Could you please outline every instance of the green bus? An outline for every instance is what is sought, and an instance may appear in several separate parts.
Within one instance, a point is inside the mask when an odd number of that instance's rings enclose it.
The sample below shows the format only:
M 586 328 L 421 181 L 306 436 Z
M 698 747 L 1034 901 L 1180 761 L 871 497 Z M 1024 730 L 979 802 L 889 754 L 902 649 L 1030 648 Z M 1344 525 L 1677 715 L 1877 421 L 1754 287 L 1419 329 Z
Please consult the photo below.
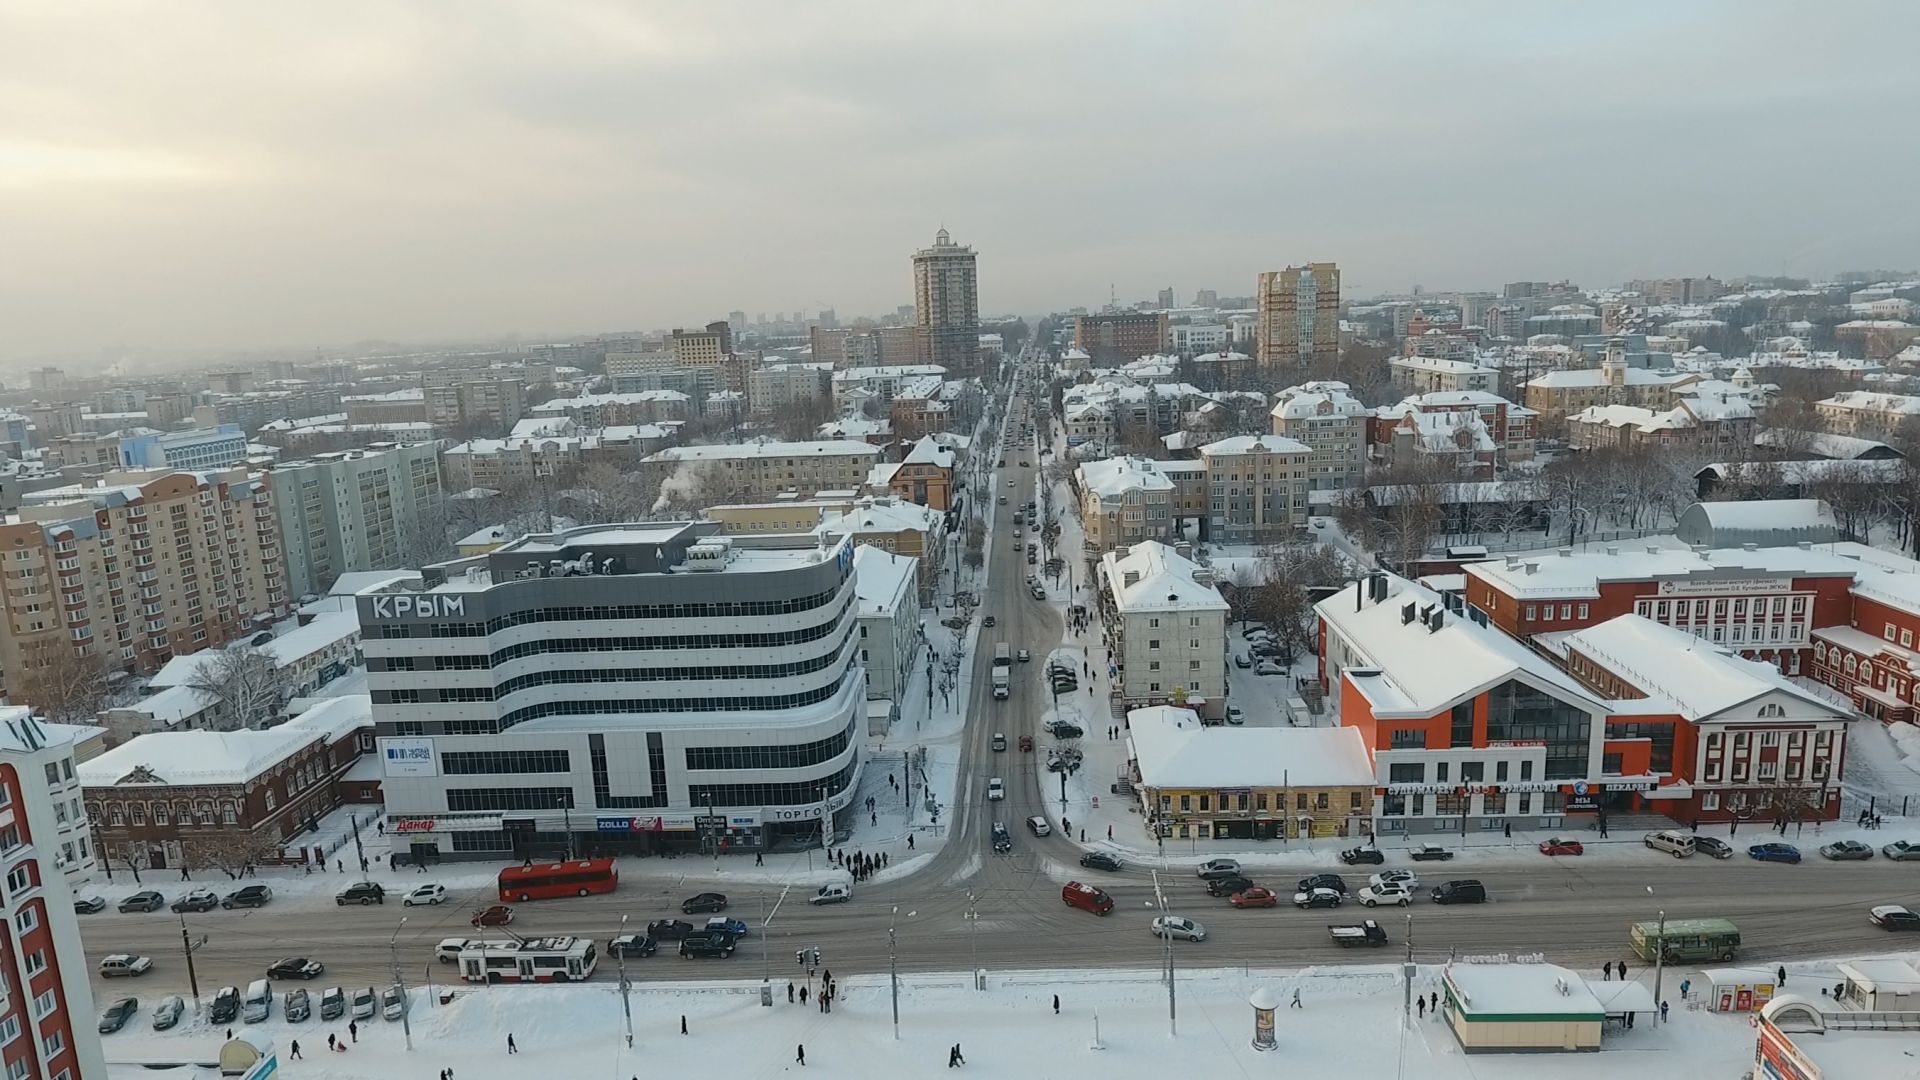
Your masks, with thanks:
M 1635 953 L 1644 961 L 1653 962 L 1661 955 L 1666 962 L 1701 960 L 1732 961 L 1741 945 L 1741 935 L 1736 925 L 1725 919 L 1667 919 L 1663 925 L 1657 922 L 1638 922 L 1630 927 L 1630 943 Z

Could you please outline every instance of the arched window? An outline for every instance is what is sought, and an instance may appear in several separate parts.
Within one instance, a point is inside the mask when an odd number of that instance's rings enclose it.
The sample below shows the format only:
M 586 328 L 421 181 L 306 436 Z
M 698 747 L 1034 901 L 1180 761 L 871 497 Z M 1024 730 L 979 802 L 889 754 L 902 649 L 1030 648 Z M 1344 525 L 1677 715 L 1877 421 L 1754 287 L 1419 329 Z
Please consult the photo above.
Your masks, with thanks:
M 156 801 L 152 805 L 153 824 L 158 825 L 169 825 L 169 811 L 168 804 L 163 801 Z
M 202 801 L 198 807 L 198 822 L 203 825 L 213 825 L 215 812 L 213 803 L 209 801 Z
M 1824 642 L 1816 642 L 1815 651 L 1816 660 L 1825 661 L 1827 650 Z
M 1785 712 L 1784 707 L 1776 703 L 1770 703 L 1761 706 L 1758 712 L 1758 716 L 1762 718 L 1768 718 L 1785 717 Z
M 1844 661 L 1843 667 L 1846 674 L 1851 675 L 1855 673 L 1857 666 L 1857 660 L 1851 655 L 1847 655 Z
M 237 823 L 237 813 L 235 804 L 231 801 L 222 801 L 221 808 L 222 822 L 227 825 L 232 825 Z

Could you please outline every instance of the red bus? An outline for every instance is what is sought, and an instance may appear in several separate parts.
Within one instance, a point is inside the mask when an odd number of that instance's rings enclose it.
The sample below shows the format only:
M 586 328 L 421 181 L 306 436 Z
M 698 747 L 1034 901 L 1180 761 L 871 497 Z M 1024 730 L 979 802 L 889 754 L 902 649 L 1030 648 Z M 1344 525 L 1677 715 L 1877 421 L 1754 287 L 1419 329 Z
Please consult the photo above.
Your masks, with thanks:
M 617 885 L 617 871 L 612 858 L 596 858 L 554 863 L 539 863 L 502 869 L 498 877 L 499 899 L 504 902 L 524 902 L 529 900 L 587 895 L 614 891 Z

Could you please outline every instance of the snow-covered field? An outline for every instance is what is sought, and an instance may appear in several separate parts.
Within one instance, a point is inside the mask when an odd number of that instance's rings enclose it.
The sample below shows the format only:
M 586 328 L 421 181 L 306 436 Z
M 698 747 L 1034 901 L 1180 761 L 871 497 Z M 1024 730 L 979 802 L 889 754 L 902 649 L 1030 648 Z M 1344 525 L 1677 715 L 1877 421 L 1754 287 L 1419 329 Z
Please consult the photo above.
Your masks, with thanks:
M 633 1045 L 627 1047 L 619 993 L 608 985 L 465 990 L 445 1005 L 414 994 L 410 1053 L 397 1022 L 367 1021 L 346 1054 L 326 1050 L 326 1034 L 348 1038 L 344 1023 L 289 1025 L 276 1016 L 256 1029 L 274 1039 L 282 1075 L 293 1080 L 412 1080 L 452 1067 L 456 1078 L 700 1076 L 761 1077 L 801 1072 L 795 1054 L 804 1045 L 807 1072 L 839 1077 L 925 1076 L 945 1067 L 949 1048 L 959 1043 L 969 1070 L 995 1077 L 1165 1080 L 1170 1076 L 1296 1075 L 1418 1077 L 1424 1080 L 1613 1080 L 1624 1073 L 1640 1080 L 1741 1076 L 1754 1051 L 1748 1017 L 1689 1009 L 1679 1000 L 1678 982 L 1693 972 L 1669 970 L 1663 991 L 1674 1006 L 1667 1027 L 1643 1017 L 1633 1030 L 1609 1032 L 1598 1054 L 1464 1055 L 1446 1024 L 1429 1016 L 1402 1019 L 1403 984 L 1397 965 L 1296 970 L 1184 969 L 1177 974 L 1177 1022 L 1169 1024 L 1166 986 L 1153 971 L 995 972 L 978 991 L 963 972 L 902 977 L 897 1038 L 886 976 L 842 979 L 832 1014 L 786 1001 L 786 976 L 774 982 L 774 1006 L 760 1006 L 757 981 L 645 983 L 632 991 Z M 217 1071 L 200 1065 L 152 1071 L 144 1062 L 212 1061 L 225 1033 L 200 1022 L 169 1033 L 152 1033 L 144 1009 L 125 1031 L 105 1037 L 111 1080 L 212 1080 Z M 1920 1076 L 1909 1033 L 1828 1035 L 1818 1053 L 1846 1058 L 1865 1070 L 1829 1073 L 1887 1080 Z M 1275 1051 L 1255 1051 L 1249 994 L 1264 986 L 1286 1003 L 1298 989 L 1302 1007 L 1277 1010 Z M 1412 983 L 1422 995 L 1439 987 L 1440 968 L 1422 965 Z M 1788 976 L 1823 981 L 1832 964 L 1808 964 Z M 511 1063 L 505 1049 L 511 1033 L 520 1053 Z M 288 1060 L 296 1038 L 304 1059 Z

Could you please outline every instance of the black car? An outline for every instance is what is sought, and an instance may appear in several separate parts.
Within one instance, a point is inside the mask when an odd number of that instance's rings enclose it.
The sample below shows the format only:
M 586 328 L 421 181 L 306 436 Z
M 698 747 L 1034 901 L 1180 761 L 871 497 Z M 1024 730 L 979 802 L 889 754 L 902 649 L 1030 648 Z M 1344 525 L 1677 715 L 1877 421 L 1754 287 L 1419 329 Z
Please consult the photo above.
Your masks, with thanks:
M 272 892 L 268 886 L 255 884 L 243 887 L 228 894 L 221 901 L 221 907 L 228 909 L 239 907 L 262 907 L 272 899 Z
M 1869 917 L 1872 923 L 1890 931 L 1920 931 L 1920 914 L 1907 908 L 1893 905 L 1870 908 Z
M 164 896 L 158 890 L 145 890 L 132 895 L 120 902 L 118 909 L 121 913 L 132 912 L 151 912 L 165 906 Z
M 191 891 L 171 904 L 169 909 L 175 912 L 202 912 L 211 910 L 219 906 L 219 898 L 211 889 L 198 888 Z
M 217 991 L 211 1004 L 209 1016 L 212 1022 L 220 1024 L 231 1023 L 238 1017 L 241 1004 L 241 992 L 237 986 L 224 986 Z
M 690 935 L 682 940 L 679 947 L 679 953 L 683 958 L 702 957 L 730 957 L 735 950 L 736 940 L 731 934 L 721 933 L 701 932 Z
M 1120 871 L 1123 867 L 1122 861 L 1108 852 L 1094 851 L 1082 855 L 1079 860 L 1081 867 L 1100 869 L 1105 871 L 1114 872 Z
M 682 914 L 707 913 L 714 913 L 726 910 L 728 902 L 724 894 L 705 892 L 684 900 L 681 905 Z
M 1350 895 L 1344 880 L 1337 874 L 1316 874 L 1299 880 L 1296 887 L 1296 891 L 1309 892 L 1317 888 L 1323 888 L 1330 889 L 1343 895 Z
M 1734 848 L 1723 840 L 1713 837 L 1695 835 L 1694 840 L 1696 853 L 1709 855 L 1714 858 L 1723 859 L 1732 858 L 1735 853 Z
M 111 1003 L 103 1013 L 98 1025 L 98 1033 L 105 1034 L 119 1031 L 138 1009 L 138 999 L 130 997 L 118 999 Z
M 681 920 L 656 920 L 649 923 L 646 929 L 647 936 L 657 939 L 677 940 L 685 937 L 695 929 L 691 923 Z
M 97 895 L 75 898 L 74 906 L 76 914 L 92 914 L 102 912 L 107 906 L 107 902 L 104 898 Z
M 1056 721 L 1049 729 L 1050 733 L 1057 738 L 1077 738 L 1084 735 L 1083 729 L 1076 725 L 1062 721 Z
M 294 978 L 310 980 L 324 974 L 324 965 L 319 962 L 297 957 L 290 957 L 275 963 L 267 969 L 268 978 Z
M 1342 851 L 1340 855 L 1342 862 L 1348 865 L 1357 865 L 1361 864 L 1380 865 L 1385 862 L 1384 854 L 1376 848 L 1366 847 L 1356 847 Z
M 1010 853 L 1012 849 L 1011 835 L 1004 823 L 994 822 L 991 833 L 993 850 L 997 853 Z
M 657 950 L 657 942 L 653 937 L 643 934 L 638 935 L 628 934 L 614 937 L 608 944 L 608 954 L 617 958 L 641 958 L 654 955 Z
M 1210 878 L 1206 884 L 1206 890 L 1211 897 L 1227 897 L 1253 887 L 1255 883 L 1241 875 Z
M 349 903 L 357 903 L 361 905 L 384 904 L 384 889 L 379 883 L 363 881 L 351 885 L 336 895 L 336 905 L 343 906 Z

